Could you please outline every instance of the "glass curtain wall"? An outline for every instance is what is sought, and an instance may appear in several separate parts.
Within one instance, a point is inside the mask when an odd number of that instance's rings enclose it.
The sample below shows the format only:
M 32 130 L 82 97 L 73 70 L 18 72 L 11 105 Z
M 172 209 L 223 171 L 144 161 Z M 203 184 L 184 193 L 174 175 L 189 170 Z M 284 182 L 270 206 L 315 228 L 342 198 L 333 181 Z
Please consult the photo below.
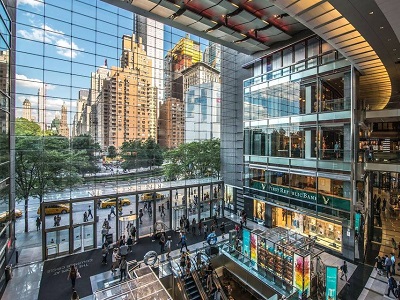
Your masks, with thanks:
M 30 232 L 40 232 L 31 247 L 41 247 L 41 237 L 46 239 L 45 245 L 57 240 L 60 234 L 66 236 L 70 252 L 97 246 L 101 239 L 93 242 L 94 230 L 100 238 L 104 226 L 115 237 L 130 234 L 126 229 L 129 222 L 138 226 L 138 236 L 150 234 L 156 220 L 162 220 L 170 228 L 177 218 L 192 215 L 210 218 L 214 200 L 205 200 L 204 195 L 212 195 L 211 183 L 219 178 L 219 153 L 221 93 L 221 46 L 100 1 L 72 0 L 62 1 L 19 1 L 17 18 L 16 111 L 17 170 L 37 170 L 30 178 L 26 172 L 17 173 L 17 199 L 28 201 L 28 214 L 17 221 L 17 232 L 20 240 Z M 204 184 L 204 189 L 191 190 L 180 187 L 176 194 L 175 187 L 191 184 Z M 59 201 L 50 213 L 50 207 L 40 214 L 39 205 Z M 142 215 L 141 221 L 118 220 L 121 216 Z M 63 203 L 64 200 L 79 199 L 77 203 Z M 40 236 L 41 225 L 46 226 L 46 232 Z M 31 186 L 24 185 L 25 178 L 31 180 Z M 60 225 L 55 225 L 55 218 L 61 217 Z M 173 208 L 176 213 L 168 213 Z

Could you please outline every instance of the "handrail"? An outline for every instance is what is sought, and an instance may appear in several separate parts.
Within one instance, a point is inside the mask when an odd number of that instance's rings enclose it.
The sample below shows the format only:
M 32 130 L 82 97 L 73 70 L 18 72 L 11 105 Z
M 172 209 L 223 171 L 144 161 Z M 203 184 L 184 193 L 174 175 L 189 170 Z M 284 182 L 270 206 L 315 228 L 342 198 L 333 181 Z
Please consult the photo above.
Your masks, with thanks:
M 191 273 L 196 285 L 202 299 L 203 300 L 207 300 L 209 299 L 205 291 L 204 292 L 204 288 L 202 284 L 203 283 L 201 283 L 197 273 L 197 269 L 196 269 L 191 272 Z
M 215 286 L 220 289 L 221 295 L 222 300 L 229 300 L 228 296 L 226 295 L 221 283 L 220 279 L 218 275 L 214 269 L 213 273 L 213 277 L 212 278 Z

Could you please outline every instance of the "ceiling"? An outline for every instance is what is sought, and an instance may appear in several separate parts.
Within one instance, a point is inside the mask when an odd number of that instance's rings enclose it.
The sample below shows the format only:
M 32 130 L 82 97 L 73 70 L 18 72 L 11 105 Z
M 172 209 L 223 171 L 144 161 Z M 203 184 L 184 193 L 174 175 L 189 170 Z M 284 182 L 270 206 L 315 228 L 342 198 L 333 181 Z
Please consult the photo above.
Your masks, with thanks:
M 349 0 L 104 0 L 104 1 L 157 20 L 172 26 L 247 54 L 253 54 L 267 51 L 272 47 L 286 44 L 310 34 L 310 30 L 316 33 L 337 49 L 354 64 L 361 74 L 359 99 L 366 103 L 370 109 L 382 109 L 386 107 L 397 107 L 400 102 L 400 64 L 395 64 L 400 51 L 399 39 L 400 33 L 398 0 Z

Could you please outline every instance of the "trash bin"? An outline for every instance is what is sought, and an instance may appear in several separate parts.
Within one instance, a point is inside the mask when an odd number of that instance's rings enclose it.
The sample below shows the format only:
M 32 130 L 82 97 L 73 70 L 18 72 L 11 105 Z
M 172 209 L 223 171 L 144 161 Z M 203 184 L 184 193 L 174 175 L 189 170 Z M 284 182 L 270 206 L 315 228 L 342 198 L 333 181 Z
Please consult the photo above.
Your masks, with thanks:
M 11 280 L 12 276 L 12 265 L 7 265 L 9 266 L 6 266 L 5 270 L 5 274 L 6 280 L 7 281 Z

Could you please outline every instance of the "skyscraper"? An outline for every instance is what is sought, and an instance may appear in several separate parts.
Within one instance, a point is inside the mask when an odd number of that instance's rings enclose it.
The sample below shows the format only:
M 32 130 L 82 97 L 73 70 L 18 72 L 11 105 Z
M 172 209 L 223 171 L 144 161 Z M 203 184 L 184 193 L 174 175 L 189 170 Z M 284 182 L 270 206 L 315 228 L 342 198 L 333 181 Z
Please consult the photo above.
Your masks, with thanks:
M 31 102 L 27 99 L 25 99 L 23 103 L 23 118 L 28 119 L 26 120 L 32 121 Z
M 66 137 L 69 138 L 69 131 L 67 113 L 67 107 L 65 103 L 66 102 L 64 102 L 61 108 L 61 115 L 59 131 L 58 133 L 61 135 Z
M 160 109 L 160 114 L 158 122 L 158 139 L 159 144 L 163 147 L 169 148 L 175 148 L 184 143 L 185 135 L 185 108 L 184 101 L 180 99 L 174 98 L 167 98 L 165 102 L 161 104 Z
M 47 129 L 45 109 L 46 109 L 46 85 L 44 85 L 38 89 L 38 123 L 40 127 L 42 130 L 46 130 Z
M 148 57 L 152 60 L 152 86 L 157 87 L 157 96 L 158 102 L 164 101 L 164 88 L 163 84 L 164 76 L 164 55 L 163 51 L 164 37 L 164 24 L 149 18 L 139 15 L 135 15 L 136 42 L 139 42 L 139 38 L 141 38 L 143 47 L 146 52 Z

